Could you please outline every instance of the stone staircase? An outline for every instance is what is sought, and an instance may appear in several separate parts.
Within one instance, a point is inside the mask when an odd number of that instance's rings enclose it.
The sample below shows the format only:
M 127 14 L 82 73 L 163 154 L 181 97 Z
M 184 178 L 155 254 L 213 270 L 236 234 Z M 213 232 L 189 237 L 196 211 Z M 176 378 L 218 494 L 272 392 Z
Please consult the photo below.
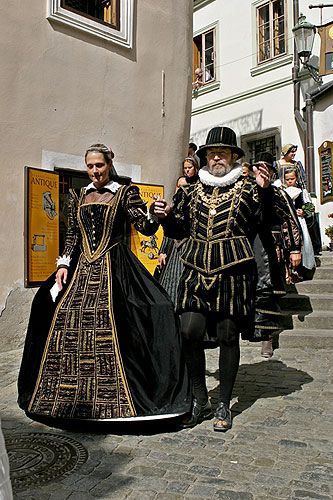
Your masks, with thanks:
M 328 251 L 324 251 L 320 259 L 322 264 L 317 268 L 314 277 L 311 281 L 306 281 L 299 283 L 292 287 L 285 297 L 281 298 L 280 303 L 283 316 L 283 323 L 284 330 L 280 335 L 280 346 L 292 348 L 301 346 L 322 349 L 333 349 L 333 253 Z

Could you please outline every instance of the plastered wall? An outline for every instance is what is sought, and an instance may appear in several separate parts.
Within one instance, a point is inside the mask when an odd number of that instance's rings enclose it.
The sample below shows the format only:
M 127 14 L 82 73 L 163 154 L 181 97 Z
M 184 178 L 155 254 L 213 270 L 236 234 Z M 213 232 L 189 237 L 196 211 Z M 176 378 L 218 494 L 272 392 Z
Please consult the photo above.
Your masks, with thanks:
M 113 147 L 118 163 L 141 166 L 141 181 L 165 185 L 167 198 L 171 197 L 175 181 L 179 174 L 181 161 L 187 151 L 191 100 L 192 9 L 191 0 L 182 1 L 139 0 L 134 8 L 133 48 L 129 50 L 53 22 L 46 20 L 46 2 L 19 2 L 19 17 L 9 2 L 0 2 L 0 39 L 2 50 L 0 78 L 1 182 L 0 211 L 1 253 L 0 312 L 11 289 L 23 283 L 24 247 L 24 165 L 43 168 L 42 151 L 56 152 L 67 155 L 83 156 L 85 150 L 92 142 L 101 141 Z M 165 75 L 164 116 L 162 116 L 162 71 Z

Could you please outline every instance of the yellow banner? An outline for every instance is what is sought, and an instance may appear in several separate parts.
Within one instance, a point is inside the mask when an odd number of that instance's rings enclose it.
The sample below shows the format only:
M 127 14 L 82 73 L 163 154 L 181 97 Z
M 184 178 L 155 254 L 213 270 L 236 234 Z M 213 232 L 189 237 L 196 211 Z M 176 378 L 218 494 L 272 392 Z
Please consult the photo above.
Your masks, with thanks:
M 163 228 L 160 226 L 155 235 L 148 237 L 141 234 L 131 225 L 130 248 L 135 255 L 151 274 L 154 273 L 158 260 L 159 250 L 161 246 L 163 238 Z M 159 185 L 135 184 L 140 190 L 140 196 L 147 204 L 147 208 L 149 208 L 153 195 L 160 195 L 163 199 L 164 195 L 164 187 Z
M 36 286 L 40 284 L 56 270 L 56 259 L 59 255 L 59 189 L 58 174 L 52 172 L 30 167 L 26 167 L 26 224 L 25 239 L 26 249 L 25 286 Z

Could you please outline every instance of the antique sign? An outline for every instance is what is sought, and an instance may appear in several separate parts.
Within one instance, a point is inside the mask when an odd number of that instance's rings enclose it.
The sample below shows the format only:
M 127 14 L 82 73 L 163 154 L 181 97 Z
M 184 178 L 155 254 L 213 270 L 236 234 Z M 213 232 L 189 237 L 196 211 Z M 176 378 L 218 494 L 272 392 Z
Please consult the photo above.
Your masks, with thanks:
M 30 167 L 25 167 L 25 287 L 32 287 L 41 285 L 56 269 L 56 259 L 59 253 L 59 177 L 57 173 Z
M 332 166 L 333 146 L 333 142 L 329 141 L 324 141 L 322 145 L 318 148 L 320 164 L 320 176 L 321 188 L 320 192 L 321 196 L 321 203 L 324 203 L 326 201 L 333 201 L 332 174 Z
M 140 233 L 131 225 L 130 244 L 130 248 L 135 255 L 151 274 L 154 273 L 158 260 L 159 249 L 160 249 L 163 238 L 163 230 L 160 226 L 156 234 L 149 237 L 145 236 Z M 134 184 L 139 187 L 141 197 L 147 204 L 147 208 L 149 208 L 153 195 L 160 195 L 163 199 L 164 193 L 164 187 L 159 185 L 138 184 Z

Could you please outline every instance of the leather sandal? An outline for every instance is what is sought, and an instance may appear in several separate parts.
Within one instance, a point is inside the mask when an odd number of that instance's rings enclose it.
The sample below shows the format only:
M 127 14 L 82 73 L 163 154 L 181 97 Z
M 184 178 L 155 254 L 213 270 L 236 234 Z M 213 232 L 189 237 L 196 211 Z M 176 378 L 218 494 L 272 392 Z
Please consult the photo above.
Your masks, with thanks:
M 220 402 L 216 410 L 213 423 L 213 427 L 214 431 L 222 432 L 226 431 L 232 427 L 232 419 L 231 412 L 226 403 Z
M 211 403 L 208 398 L 206 405 L 200 405 L 194 398 L 191 414 L 187 417 L 180 423 L 180 427 L 184 429 L 193 427 L 204 420 L 211 418 L 212 412 Z

